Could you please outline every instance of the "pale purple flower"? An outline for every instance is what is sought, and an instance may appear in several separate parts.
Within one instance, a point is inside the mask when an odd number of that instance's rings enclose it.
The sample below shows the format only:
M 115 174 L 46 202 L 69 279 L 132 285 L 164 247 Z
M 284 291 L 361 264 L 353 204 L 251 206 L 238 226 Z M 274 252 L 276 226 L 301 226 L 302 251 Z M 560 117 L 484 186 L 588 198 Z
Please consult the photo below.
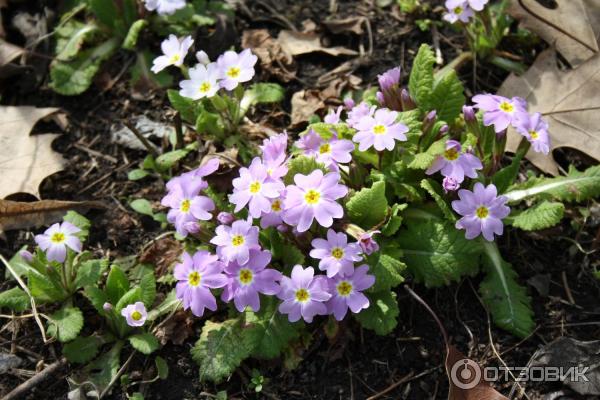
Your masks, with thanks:
M 186 0 L 144 0 L 144 4 L 146 9 L 150 11 L 156 10 L 159 15 L 172 15 L 176 11 L 185 7 L 186 5 Z
M 222 288 L 227 284 L 228 280 L 227 276 L 222 273 L 223 269 L 223 264 L 219 261 L 217 256 L 210 253 L 204 250 L 199 250 L 192 256 L 188 253 L 184 251 L 182 262 L 175 265 L 173 276 L 177 279 L 176 290 L 176 296 L 182 303 L 184 310 L 190 309 L 195 316 L 201 317 L 204 313 L 205 308 L 216 312 L 217 306 L 215 297 L 210 290 L 212 288 Z
M 261 217 L 260 224 L 261 228 L 265 229 L 272 226 L 279 227 L 283 222 L 282 217 L 284 196 L 282 195 L 281 197 L 271 200 L 271 207 L 269 213 L 264 213 Z
M 216 236 L 211 239 L 210 243 L 217 245 L 217 253 L 222 261 L 227 263 L 236 261 L 240 264 L 244 264 L 248 262 L 250 249 L 259 248 L 258 238 L 259 228 L 252 225 L 251 219 L 247 220 L 236 220 L 231 226 L 221 225 L 216 228 Z
M 548 124 L 541 118 L 541 114 L 539 112 L 532 115 L 527 114 L 522 116 L 516 123 L 516 130 L 529 141 L 536 152 L 540 152 L 544 154 L 548 154 L 550 150 L 550 137 L 548 131 Z
M 201 50 L 197 52 L 196 53 L 196 58 L 200 64 L 206 65 L 210 64 L 210 59 L 208 55 L 205 51 Z
M 217 216 L 217 221 L 221 224 L 225 225 L 229 225 L 235 221 L 235 219 L 234 215 L 228 212 L 220 212 Z
M 460 21 L 464 23 L 468 23 L 471 17 L 473 17 L 475 13 L 466 0 L 448 0 L 444 3 L 448 11 L 448 12 L 444 14 L 443 19 L 450 23 L 454 23 Z
M 378 80 L 381 91 L 376 92 L 376 98 L 381 105 L 392 110 L 402 111 L 401 92 L 400 83 L 401 71 L 400 67 L 396 67 L 387 71 L 382 74 L 378 75 Z
M 405 134 L 409 131 L 408 127 L 401 123 L 396 123 L 398 112 L 385 109 L 378 109 L 373 116 L 368 115 L 361 118 L 360 122 L 355 127 L 358 132 L 353 136 L 353 141 L 359 143 L 359 150 L 364 151 L 373 146 L 378 151 L 389 150 L 393 150 L 396 140 L 403 141 L 408 140 Z
M 446 194 L 450 191 L 455 191 L 460 187 L 460 183 L 455 179 L 451 177 L 444 177 L 442 185 L 445 192 Z
M 262 156 L 263 160 L 281 160 L 280 163 L 287 158 L 286 151 L 288 144 L 288 136 L 286 132 L 278 134 L 263 140 L 263 143 L 260 148 L 262 152 Z
M 121 310 L 121 315 L 125 318 L 128 325 L 132 327 L 138 327 L 143 326 L 147 318 L 147 312 L 144 303 L 139 301 L 132 304 L 130 304 Z
M 331 110 L 324 118 L 324 122 L 330 124 L 336 124 L 340 122 L 340 118 L 342 110 L 343 110 L 343 106 L 339 106 L 335 111 Z
M 323 175 L 322 170 L 315 170 L 310 175 L 295 174 L 294 179 L 295 185 L 289 185 L 286 189 L 286 195 L 284 203 L 284 207 L 283 220 L 290 225 L 297 225 L 297 230 L 301 233 L 307 231 L 315 218 L 320 225 L 324 227 L 331 227 L 334 218 L 342 218 L 343 214 L 343 207 L 334 200 L 345 197 L 349 189 L 345 186 L 339 184 L 340 174 L 333 172 Z
M 207 65 L 198 64 L 194 67 L 189 69 L 189 80 L 184 80 L 179 83 L 181 89 L 179 92 L 181 96 L 197 100 L 203 98 L 209 98 L 215 95 L 218 91 L 220 87 L 217 81 L 219 72 L 216 63 L 211 63 Z
M 483 121 L 485 126 L 494 125 L 495 132 L 499 133 L 503 131 L 510 125 L 515 123 L 522 115 L 526 113 L 527 104 L 525 100 L 519 97 L 514 97 L 511 99 L 502 96 L 485 94 L 483 95 L 477 95 L 473 97 L 473 101 L 479 109 L 484 111 Z
M 355 101 L 350 97 L 348 97 L 343 100 L 346 110 L 351 110 L 355 105 Z
M 163 54 L 153 60 L 153 65 L 150 70 L 155 73 L 155 74 L 172 65 L 179 67 L 183 65 L 184 59 L 188 52 L 194 41 L 191 36 L 186 36 L 180 39 L 179 39 L 174 35 L 172 34 L 160 44 Z
M 234 193 L 229 197 L 231 203 L 236 205 L 235 212 L 239 212 L 244 206 L 249 205 L 250 215 L 254 218 L 259 218 L 261 214 L 269 212 L 271 208 L 271 204 L 270 200 L 279 197 L 285 186 L 280 180 L 270 179 L 266 168 L 261 159 L 257 157 L 253 159 L 249 168 L 240 168 L 240 177 L 233 179 Z
M 173 178 L 167 182 L 166 186 L 169 191 L 174 187 L 181 184 L 182 181 L 194 182 L 194 185 L 198 185 L 198 190 L 200 191 L 205 189 L 208 187 L 208 183 L 203 179 L 218 170 L 220 163 L 218 158 L 212 158 L 199 167 L 191 171 L 185 173 L 177 177 Z
M 329 313 L 334 315 L 336 320 L 341 321 L 347 313 L 348 308 L 354 313 L 358 313 L 362 310 L 368 308 L 370 304 L 368 298 L 361 292 L 373 286 L 375 282 L 375 276 L 367 274 L 369 268 L 368 265 L 362 265 L 353 270 L 351 274 L 344 276 L 339 275 L 329 280 L 329 291 L 333 296 L 327 303 Z
M 356 126 L 360 121 L 363 117 L 373 115 L 375 111 L 376 107 L 375 106 L 371 107 L 365 102 L 361 102 L 350 110 L 348 113 L 347 121 L 346 121 L 349 126 L 356 129 Z
M 318 133 L 311 129 L 308 133 L 302 136 L 297 143 L 297 147 L 303 150 L 306 156 L 313 157 L 319 162 L 335 171 L 338 163 L 349 163 L 352 159 L 351 153 L 355 148 L 354 144 L 349 140 L 343 139 L 338 139 L 335 134 L 328 140 L 323 139 Z
M 253 77 L 255 73 L 254 66 L 258 60 L 257 56 L 252 53 L 250 49 L 246 49 L 239 53 L 239 54 L 234 51 L 227 51 L 217 58 L 217 63 L 220 73 L 219 78 L 221 79 L 220 86 L 230 91 L 236 88 L 239 83 L 250 81 Z
M 466 152 L 462 152 L 461 144 L 455 140 L 448 140 L 446 143 L 446 149 L 444 153 L 436 158 L 430 167 L 426 170 L 426 174 L 431 175 L 441 170 L 443 176 L 452 178 L 459 184 L 463 182 L 465 177 L 474 178 L 478 177 L 476 171 L 483 168 L 481 161 L 473 154 Z
M 312 322 L 315 315 L 327 315 L 327 308 L 324 302 L 330 299 L 331 295 L 328 291 L 328 282 L 324 276 L 314 276 L 314 270 L 311 266 L 304 269 L 299 265 L 295 265 L 289 278 L 283 275 L 280 283 L 281 289 L 277 296 L 283 301 L 279 307 L 279 311 L 283 314 L 288 314 L 288 321 L 295 322 L 302 318 L 308 323 Z
M 489 1 L 490 0 L 467 0 L 467 2 L 472 9 L 476 11 L 482 11 L 484 7 Z
M 330 278 L 336 275 L 344 276 L 353 274 L 354 268 L 354 263 L 362 259 L 360 247 L 357 243 L 348 243 L 347 236 L 343 233 L 336 233 L 333 229 L 329 229 L 327 233 L 327 240 L 319 238 L 314 239 L 311 243 L 313 247 L 309 254 L 312 258 L 320 259 L 319 268 L 322 271 L 326 271 L 327 276 Z
M 206 183 L 199 177 L 195 177 L 192 175 L 186 175 L 175 178 L 174 182 L 167 185 L 169 191 L 165 197 L 160 201 L 162 205 L 170 208 L 167 214 L 167 221 L 175 225 L 176 230 L 178 234 L 184 237 L 191 233 L 197 233 L 200 227 L 197 222 L 199 220 L 207 221 L 212 219 L 212 211 L 216 208 L 213 200 L 206 196 L 199 195 L 200 191 L 205 187 Z
M 378 80 L 380 88 L 383 92 L 387 91 L 399 85 L 401 74 L 401 67 L 396 67 L 386 71 L 382 74 L 378 75 Z
M 508 199 L 504 196 L 497 196 L 497 190 L 495 185 L 491 184 L 486 187 L 481 183 L 477 182 L 474 186 L 474 191 L 463 189 L 458 191 L 459 200 L 452 201 L 452 208 L 463 217 L 456 224 L 456 229 L 466 229 L 466 239 L 472 239 L 482 234 L 487 241 L 494 241 L 494 234 L 498 235 L 502 235 L 503 231 L 503 226 L 502 219 L 506 217 L 510 212 L 510 208 L 505 205 Z
M 241 265 L 236 262 L 229 263 L 225 268 L 225 272 L 229 278 L 228 283 L 224 288 L 221 299 L 227 303 L 233 299 L 236 308 L 239 312 L 243 312 L 248 305 L 256 313 L 260 308 L 260 302 L 259 293 L 267 295 L 275 295 L 279 292 L 280 288 L 276 281 L 280 281 L 282 276 L 279 271 L 266 268 L 271 260 L 271 252 L 253 249 L 250 252 L 249 261 L 245 264 Z
M 378 103 L 382 106 L 386 107 L 386 100 L 383 92 L 379 91 L 377 91 L 375 96 Z
M 364 233 L 360 235 L 358 242 L 364 254 L 369 255 L 379 250 L 379 246 L 373 238 L 374 235 L 381 232 L 377 230 L 369 231 Z
M 50 261 L 56 261 L 60 263 L 65 261 L 67 254 L 67 246 L 77 253 L 80 253 L 82 249 L 82 244 L 80 240 L 75 234 L 81 231 L 79 228 L 67 221 L 60 223 L 56 223 L 50 226 L 43 234 L 39 234 L 35 236 L 35 240 L 38 245 L 46 254 L 47 259 Z

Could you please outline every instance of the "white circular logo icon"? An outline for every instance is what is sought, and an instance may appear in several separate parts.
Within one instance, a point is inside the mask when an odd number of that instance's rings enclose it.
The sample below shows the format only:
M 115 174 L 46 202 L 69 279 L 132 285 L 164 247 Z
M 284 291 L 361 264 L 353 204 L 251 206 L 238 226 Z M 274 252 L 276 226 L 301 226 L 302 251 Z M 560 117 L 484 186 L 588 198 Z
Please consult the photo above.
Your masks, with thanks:
M 465 390 L 471 389 L 478 385 L 481 379 L 481 371 L 476 362 L 468 359 L 461 359 L 452 366 L 450 373 L 450 377 L 453 384 L 459 388 Z

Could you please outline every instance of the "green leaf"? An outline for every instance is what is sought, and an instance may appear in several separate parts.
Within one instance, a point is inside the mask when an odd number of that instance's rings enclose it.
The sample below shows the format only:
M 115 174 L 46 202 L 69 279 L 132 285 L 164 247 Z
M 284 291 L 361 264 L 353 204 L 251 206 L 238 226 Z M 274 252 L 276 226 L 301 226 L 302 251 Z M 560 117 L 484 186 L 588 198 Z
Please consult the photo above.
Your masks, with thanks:
M 96 311 L 102 315 L 104 315 L 103 305 L 110 300 L 107 296 L 104 291 L 103 291 L 97 287 L 93 286 L 88 286 L 84 288 L 84 294 L 96 310 Z
M 115 311 L 119 316 L 122 309 L 129 305 L 137 302 L 142 300 L 142 292 L 140 287 L 134 287 L 124 294 L 116 304 Z
M 82 240 L 88 237 L 91 224 L 90 220 L 75 211 L 69 210 L 63 218 L 64 221 L 69 222 L 77 227 L 82 231 L 77 234 L 78 238 L 79 236 Z
M 96 359 L 83 368 L 83 373 L 88 376 L 86 380 L 92 383 L 98 393 L 101 393 L 116 377 L 120 367 L 120 356 L 124 343 L 124 342 L 119 339 L 108 352 L 102 354 Z M 86 393 L 89 389 L 89 388 L 86 389 Z
M 369 274 L 374 275 L 376 279 L 374 285 L 368 290 L 371 292 L 378 292 L 388 290 L 397 286 L 404 281 L 402 274 L 407 266 L 399 260 L 401 253 L 396 249 L 390 246 L 382 247 L 381 250 L 375 253 L 367 258 L 367 263 L 369 266 Z
M 55 59 L 50 66 L 50 76 L 51 80 L 49 86 L 58 93 L 64 95 L 77 95 L 82 93 L 89 88 L 95 75 L 103 62 L 114 54 L 118 48 L 119 44 L 119 39 L 114 37 L 93 48 L 79 52 L 73 60 L 66 62 Z M 106 0 L 99 0 L 104 2 Z
M 24 251 L 28 249 L 28 245 L 24 245 L 15 253 L 8 262 L 12 268 L 16 275 L 20 277 L 26 274 L 29 270 L 33 269 L 29 262 L 24 259 L 21 255 L 21 251 Z M 5 270 L 5 280 L 14 280 L 14 277 L 7 267 Z
M 30 300 L 27 294 L 23 290 L 18 287 L 14 287 L 0 293 L 0 308 L 7 308 L 15 312 L 21 312 L 29 308 L 30 304 Z
M 411 155 L 407 153 L 408 168 L 413 169 L 419 169 L 424 170 L 428 168 L 434 161 L 436 157 L 444 153 L 447 139 L 443 138 L 431 144 L 426 151 L 422 153 L 418 153 L 411 157 Z
M 61 301 L 66 298 L 68 294 L 61 288 L 55 285 L 54 280 L 32 269 L 28 274 L 27 284 L 31 294 L 36 300 L 43 302 L 50 302 Z
M 144 199 L 135 199 L 130 203 L 130 207 L 137 212 L 141 214 L 149 216 L 153 216 L 154 215 L 151 203 L 148 200 Z
M 159 345 L 157 338 L 153 335 L 149 333 L 139 333 L 141 334 L 130 335 L 128 339 L 133 348 L 142 353 L 147 355 L 150 354 L 158 349 Z
M 545 229 L 553 226 L 559 223 L 563 217 L 564 213 L 565 207 L 562 203 L 558 202 L 542 201 L 529 208 L 510 217 L 512 221 L 512 226 L 528 231 Z
M 286 185 L 294 184 L 294 178 L 296 174 L 308 175 L 314 171 L 320 168 L 325 175 L 329 172 L 324 164 L 317 162 L 314 158 L 305 156 L 298 156 L 290 160 L 288 167 L 288 172 L 284 178 L 284 181 Z
M 434 200 L 444 215 L 451 221 L 456 221 L 456 217 L 447 201 L 445 197 L 441 194 L 443 190 L 440 184 L 432 179 L 428 178 L 422 180 L 420 186 L 428 192 Z
M 156 282 L 154 274 L 154 270 L 152 266 L 148 265 L 144 265 L 141 270 L 142 274 L 140 280 L 139 285 L 141 292 L 141 300 L 148 310 L 152 306 L 156 297 Z
M 580 202 L 592 198 L 600 196 L 600 166 L 593 166 L 583 172 L 577 171 L 574 167 L 570 168 L 568 175 L 559 177 L 536 180 L 535 186 L 520 190 L 513 190 L 504 195 L 512 202 L 518 201 L 533 196 L 547 196 L 565 202 Z
M 130 288 L 129 282 L 124 272 L 116 265 L 112 265 L 109 273 L 107 278 L 105 290 L 108 298 L 111 304 L 116 304 L 121 298 Z
M 253 357 L 271 359 L 277 357 L 285 349 L 289 342 L 299 337 L 299 330 L 303 327 L 303 323 L 290 323 L 285 315 L 278 312 L 278 302 L 272 297 L 267 297 L 261 303 L 261 308 L 259 312 L 255 313 L 251 311 L 247 311 L 245 316 L 247 326 L 244 328 L 249 330 L 253 336 L 254 346 L 252 353 Z
M 407 204 L 394 204 L 391 209 L 390 215 L 387 221 L 381 228 L 381 233 L 385 236 L 393 236 L 397 232 L 400 227 L 402 223 L 403 219 L 399 214 L 402 210 L 406 209 Z
M 422 44 L 414 60 L 409 80 L 409 90 L 410 94 L 422 111 L 429 111 L 429 109 L 422 109 L 429 105 L 434 83 L 433 70 L 433 66 L 435 62 L 435 57 L 430 47 L 426 44 Z
M 383 221 L 387 215 L 388 207 L 388 203 L 385 194 L 385 182 L 381 181 L 374 183 L 371 188 L 364 188 L 360 191 L 354 194 L 346 204 L 348 215 L 352 222 L 366 229 L 370 229 Z
M 55 32 L 56 38 L 56 45 L 55 49 L 56 59 L 63 61 L 68 61 L 77 55 L 84 43 L 94 36 L 95 33 L 99 31 L 98 26 L 92 23 L 85 24 L 79 21 L 73 19 L 56 28 Z
M 522 159 L 525 154 L 525 152 L 520 151 L 515 154 L 511 163 L 511 164 L 499 170 L 492 178 L 492 183 L 496 186 L 498 194 L 502 194 L 512 185 L 516 178 L 517 178 Z
M 464 89 L 462 84 L 455 71 L 451 71 L 435 81 L 428 105 L 428 110 L 436 110 L 438 119 L 451 123 L 459 116 L 465 103 L 465 97 L 463 93 Z
M 481 247 L 478 242 L 465 239 L 463 231 L 456 229 L 452 223 L 443 222 L 433 219 L 415 219 L 406 224 L 407 229 L 401 230 L 397 236 L 397 242 L 402 249 L 405 262 L 417 281 L 422 282 L 428 287 L 437 287 L 447 285 L 451 282 L 460 280 L 464 275 L 475 275 L 478 271 Z
M 177 90 L 169 89 L 167 92 L 168 97 L 172 107 L 180 113 L 183 120 L 188 123 L 195 124 L 198 117 L 199 111 L 199 107 L 198 102 L 189 98 L 181 96 Z
M 285 94 L 285 90 L 281 85 L 274 83 L 257 83 L 250 86 L 245 92 L 241 102 L 241 109 L 246 110 L 251 106 L 260 103 L 271 103 L 283 101 Z
M 50 321 L 48 327 L 47 334 L 52 337 L 56 337 L 61 342 L 67 342 L 76 338 L 83 326 L 84 321 L 82 312 L 79 308 L 66 306 L 49 316 Z
M 163 302 L 153 309 L 149 311 L 147 319 L 148 321 L 152 321 L 156 320 L 160 316 L 168 314 L 174 311 L 181 306 L 181 301 L 176 297 L 175 288 L 168 293 Z
M 190 151 L 186 149 L 179 149 L 164 153 L 158 157 L 157 157 L 156 161 L 157 167 L 161 170 L 166 170 L 174 166 L 177 162 L 185 157 Z
M 159 378 L 163 380 L 167 379 L 169 374 L 169 370 L 167 362 L 161 357 L 160 356 L 156 356 L 155 360 L 155 364 L 157 369 L 157 371 Z
M 119 13 L 115 2 L 103 0 L 88 0 L 89 7 L 99 21 L 105 25 L 111 28 L 115 26 L 115 21 L 119 19 Z
M 399 314 L 399 310 L 395 292 L 385 291 L 367 294 L 371 305 L 366 309 L 355 315 L 355 317 L 364 328 L 373 330 L 379 335 L 387 335 L 393 331 L 397 324 L 397 318 Z
M 136 52 L 136 62 L 130 67 L 129 72 L 131 76 L 131 84 L 134 90 L 138 90 L 144 94 L 153 88 L 164 88 L 172 86 L 173 82 L 173 77 L 166 69 L 156 74 L 150 70 L 152 64 L 152 60 L 157 57 L 149 51 L 145 50 Z
M 128 172 L 128 179 L 134 181 L 142 179 L 150 174 L 148 171 L 141 169 L 135 169 Z
M 125 38 L 123 42 L 122 47 L 127 50 L 133 50 L 137 44 L 138 38 L 140 33 L 148 24 L 147 20 L 141 19 L 136 21 L 131 25 Z
M 200 381 L 204 381 L 209 380 L 217 383 L 231 375 L 244 359 L 250 356 L 255 347 L 255 338 L 247 334 L 241 327 L 241 321 L 236 319 L 230 319 L 219 323 L 207 320 L 202 330 L 201 336 L 194 346 L 191 351 L 192 357 L 200 367 Z
M 86 337 L 79 337 L 68 343 L 63 346 L 63 354 L 69 362 L 84 364 L 92 360 L 97 354 L 102 343 L 102 340 L 96 336 L 90 336 Z
M 502 259 L 497 247 L 492 241 L 484 243 L 485 252 L 484 263 L 485 279 L 481 282 L 479 290 L 483 300 L 490 312 L 496 325 L 522 338 L 529 336 L 535 327 L 531 305 L 531 300 L 526 293 L 526 289 L 517 283 L 517 275 L 510 264 Z
M 303 253 L 295 246 L 285 241 L 282 235 L 276 229 L 269 229 L 269 235 L 270 249 L 274 260 L 280 260 L 284 266 L 293 266 L 297 264 L 304 264 L 305 258 Z
M 108 266 L 108 261 L 103 259 L 94 259 L 92 260 L 88 260 L 80 264 L 77 270 L 77 273 L 75 281 L 75 286 L 78 288 L 96 284 L 104 271 Z

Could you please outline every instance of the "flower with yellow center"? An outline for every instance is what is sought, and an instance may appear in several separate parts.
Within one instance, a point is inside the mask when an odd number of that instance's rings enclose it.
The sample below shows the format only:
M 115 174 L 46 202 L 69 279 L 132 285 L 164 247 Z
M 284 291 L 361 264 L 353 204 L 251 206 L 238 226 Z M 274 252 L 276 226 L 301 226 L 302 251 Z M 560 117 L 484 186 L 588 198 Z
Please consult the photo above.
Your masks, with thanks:
M 331 151 L 331 147 L 329 143 L 324 143 L 326 144 L 322 144 L 319 148 L 319 153 L 322 154 L 330 153 Z
M 243 269 L 240 269 L 238 279 L 239 277 L 239 282 L 243 285 L 249 285 L 253 280 L 253 276 L 254 278 L 253 272 L 249 269 L 245 268 L 241 268 Z
M 304 197 L 307 204 L 311 205 L 315 205 L 319 203 L 321 195 L 319 192 L 313 189 L 309 189 L 306 193 Z
M 243 245 L 245 242 L 245 240 L 243 236 L 241 235 L 234 235 L 231 240 L 232 245 L 236 247 Z
M 481 219 L 486 219 L 489 214 L 489 210 L 488 208 L 484 206 L 481 206 L 476 209 L 476 216 Z
M 454 148 L 448 148 L 444 153 L 444 158 L 445 158 L 449 161 L 453 161 L 459 158 L 459 152 Z
M 539 138 L 539 135 L 537 131 L 533 130 L 532 130 L 528 132 L 530 133 L 529 134 L 532 140 L 535 140 Z
M 131 318 L 136 321 L 138 321 L 142 318 L 142 314 L 138 311 L 136 310 L 131 314 Z
M 273 201 L 271 205 L 271 210 L 274 212 L 280 212 L 282 209 L 281 204 L 281 200 L 277 199 Z
M 260 192 L 261 188 L 261 183 L 257 181 L 253 181 L 249 186 L 249 189 L 250 193 L 255 194 Z
M 60 244 L 64 242 L 66 239 L 66 237 L 64 233 L 60 232 L 55 232 L 55 233 L 51 235 L 50 239 L 52 243 L 56 244 Z
M 191 203 L 189 199 L 185 199 L 181 202 L 180 207 L 180 211 L 184 213 L 188 213 L 190 210 Z
M 352 293 L 353 287 L 351 283 L 347 281 L 340 281 L 336 287 L 336 289 L 339 295 L 343 297 L 347 297 L 348 296 Z
M 453 12 L 457 15 L 458 15 L 462 14 L 464 10 L 461 6 L 458 6 L 454 8 Z
M 235 79 L 239 77 L 241 70 L 239 67 L 231 67 L 227 70 L 226 75 L 230 78 Z
M 386 133 L 387 132 L 387 128 L 383 125 L 382 124 L 378 124 L 373 127 L 373 133 L 377 135 L 382 135 Z
M 296 291 L 295 296 L 296 301 L 300 303 L 306 303 L 310 298 L 310 294 L 306 289 L 302 288 Z
M 178 62 L 181 58 L 182 57 L 178 54 L 173 54 L 175 55 L 172 55 L 170 59 L 169 59 L 172 64 L 174 64 Z
M 344 251 L 342 248 L 338 247 L 334 247 L 331 252 L 332 257 L 333 257 L 339 260 L 343 258 L 344 256 Z
M 188 285 L 193 287 L 197 287 L 200 284 L 201 280 L 201 275 L 200 273 L 196 271 L 192 271 L 188 276 Z
M 199 88 L 199 92 L 204 93 L 206 93 L 211 90 L 212 87 L 210 83 L 205 81 L 205 82 L 202 83 Z
M 514 110 L 514 106 L 510 103 L 506 101 L 502 101 L 499 106 L 500 110 L 501 110 L 507 113 L 512 113 Z

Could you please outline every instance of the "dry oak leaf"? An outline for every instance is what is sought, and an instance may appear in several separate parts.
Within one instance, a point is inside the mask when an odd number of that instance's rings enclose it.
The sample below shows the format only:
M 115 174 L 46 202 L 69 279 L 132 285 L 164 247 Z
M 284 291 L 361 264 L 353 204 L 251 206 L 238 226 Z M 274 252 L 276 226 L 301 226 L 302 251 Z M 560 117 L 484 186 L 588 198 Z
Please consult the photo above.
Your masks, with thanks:
M 540 112 L 548 123 L 552 143 L 551 150 L 562 147 L 572 147 L 600 161 L 600 54 L 596 55 L 575 69 L 564 71 L 558 69 L 554 52 L 550 49 L 541 53 L 528 71 L 521 76 L 510 75 L 499 89 L 499 94 L 508 97 L 519 96 L 529 101 L 529 113 Z M 555 175 L 559 174 L 557 165 L 553 158 L 530 150 L 526 157 L 542 171 Z M 514 151 L 522 137 L 511 127 L 508 133 L 507 151 Z
M 323 52 L 333 56 L 345 55 L 354 56 L 359 54 L 356 51 L 342 47 L 323 47 L 321 44 L 319 35 L 313 32 L 297 32 L 286 30 L 282 30 L 279 34 L 277 40 L 285 52 L 293 56 L 316 52 Z
M 48 176 L 63 169 L 65 164 L 63 157 L 52 150 L 51 143 L 59 134 L 45 134 L 30 136 L 31 130 L 39 120 L 58 112 L 58 108 L 37 108 L 29 106 L 0 106 L 0 172 L 0 199 L 14 193 L 24 192 L 32 194 L 39 198 L 39 184 Z
M 0 67 L 1 67 L 11 62 L 16 58 L 22 55 L 26 51 L 22 48 L 7 42 L 3 39 L 0 39 Z
M 521 21 L 522 25 L 541 36 L 544 40 L 555 47 L 573 67 L 578 65 L 587 60 L 600 51 L 600 0 L 555 0 L 556 5 L 554 9 L 546 7 L 536 0 L 512 0 L 508 11 L 515 18 Z
M 278 41 L 272 37 L 266 29 L 254 29 L 252 30 L 244 30 L 242 38 L 242 48 L 251 48 L 253 52 L 259 59 L 262 70 L 266 71 L 286 83 L 295 78 L 296 68 L 292 55 L 284 51 Z
M 325 109 L 325 104 L 320 96 L 321 92 L 318 90 L 302 90 L 292 94 L 291 105 L 292 110 L 291 113 L 291 126 L 295 127 L 309 120 L 310 117 L 319 111 Z

